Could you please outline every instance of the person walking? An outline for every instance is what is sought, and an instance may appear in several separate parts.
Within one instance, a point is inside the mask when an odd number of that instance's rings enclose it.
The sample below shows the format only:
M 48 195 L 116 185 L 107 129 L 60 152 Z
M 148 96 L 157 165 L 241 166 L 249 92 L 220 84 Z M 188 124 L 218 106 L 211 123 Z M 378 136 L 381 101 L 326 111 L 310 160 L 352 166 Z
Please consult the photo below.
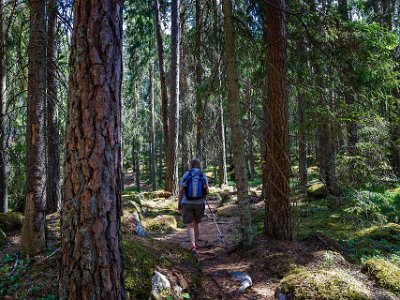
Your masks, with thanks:
M 183 222 L 187 227 L 187 231 L 190 243 L 191 243 L 191 251 L 195 253 L 198 247 L 198 243 L 200 235 L 200 225 L 205 209 L 205 203 L 209 190 L 208 180 L 201 170 L 201 161 L 197 158 L 193 158 L 190 163 L 190 170 L 183 175 L 179 183 L 178 208 L 182 215 Z

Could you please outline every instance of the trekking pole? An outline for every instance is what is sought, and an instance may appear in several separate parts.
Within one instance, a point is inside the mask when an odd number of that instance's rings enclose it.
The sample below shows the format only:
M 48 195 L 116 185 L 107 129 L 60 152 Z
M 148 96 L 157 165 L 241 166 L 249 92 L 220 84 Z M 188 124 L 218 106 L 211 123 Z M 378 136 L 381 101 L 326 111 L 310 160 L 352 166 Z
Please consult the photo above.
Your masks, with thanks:
M 208 197 L 206 197 L 205 200 L 210 211 L 213 217 L 214 224 L 216 225 L 217 230 L 219 234 L 219 238 L 223 243 L 225 245 L 225 249 L 227 246 L 224 239 L 224 238 L 217 223 L 215 214 L 212 211 L 210 206 L 208 202 Z

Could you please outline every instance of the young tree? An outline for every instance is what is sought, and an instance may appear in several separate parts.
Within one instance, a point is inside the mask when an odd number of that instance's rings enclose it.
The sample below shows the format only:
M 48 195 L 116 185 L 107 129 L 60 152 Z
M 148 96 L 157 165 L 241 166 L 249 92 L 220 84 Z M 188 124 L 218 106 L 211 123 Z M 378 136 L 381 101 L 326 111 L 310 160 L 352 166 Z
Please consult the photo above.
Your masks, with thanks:
M 225 49 L 226 61 L 227 84 L 228 92 L 228 105 L 230 117 L 230 124 L 232 132 L 233 154 L 235 169 L 235 177 L 237 190 L 239 211 L 240 216 L 241 244 L 242 248 L 248 248 L 252 245 L 253 239 L 253 234 L 251 224 L 251 210 L 249 202 L 247 173 L 245 164 L 244 143 L 243 144 L 244 136 L 240 113 L 239 90 L 236 65 L 233 28 L 232 5 L 231 0 L 223 0 L 224 26 Z
M 292 240 L 292 231 L 290 211 L 289 186 L 290 168 L 290 164 L 288 152 L 288 136 L 289 132 L 288 123 L 288 94 L 287 87 L 286 30 L 286 0 L 270 0 L 263 8 L 266 10 L 264 14 L 265 18 L 265 25 L 267 29 L 266 36 L 268 69 L 267 104 L 263 106 L 268 110 L 265 111 L 266 121 L 266 154 L 268 170 L 267 173 L 268 178 L 267 183 L 267 209 L 265 217 L 266 233 L 271 239 Z
M 178 144 L 179 122 L 179 73 L 180 49 L 179 45 L 180 41 L 180 15 L 179 10 L 180 0 L 172 0 L 171 17 L 171 73 L 170 103 L 169 120 L 169 138 L 167 158 L 166 190 L 177 194 L 178 182 Z
M 74 21 L 71 50 L 65 161 L 65 177 L 64 181 L 61 220 L 61 245 L 60 282 L 59 299 L 124 299 L 122 259 L 122 251 L 120 227 L 122 182 L 121 177 L 121 89 L 122 67 L 122 0 L 91 1 L 87 0 L 76 0 L 74 4 Z
M 7 105 L 6 86 L 6 80 L 7 76 L 6 67 L 6 39 L 7 31 L 6 33 L 5 10 L 5 0 L 0 0 L 0 212 L 4 213 L 8 211 L 8 194 L 7 171 L 6 146 L 6 109 Z
M 46 247 L 46 239 L 45 235 L 46 227 L 46 172 L 45 149 L 45 104 L 46 82 L 46 18 L 45 14 L 46 8 L 46 0 L 30 0 L 30 32 L 28 53 L 29 59 L 28 90 L 27 119 L 27 127 L 26 142 L 27 152 L 26 156 L 27 162 L 27 181 L 25 207 L 25 216 L 22 231 L 22 248 L 25 253 L 35 253 L 44 251 Z
M 152 185 L 152 189 L 155 190 L 157 189 L 156 168 L 156 155 L 155 130 L 155 107 L 154 94 L 153 71 L 153 66 L 151 65 L 149 69 L 149 83 L 148 92 L 150 112 L 151 116 L 150 117 L 150 132 L 149 130 L 150 138 L 150 177 Z
M 194 52 L 195 68 L 195 78 L 196 90 L 195 94 L 196 98 L 196 155 L 203 163 L 203 123 L 204 109 L 203 104 L 201 87 L 202 83 L 202 70 L 201 49 L 202 45 L 201 41 L 202 33 L 202 5 L 201 0 L 195 0 L 195 20 L 196 24 L 195 33 L 195 48 Z
M 47 31 L 48 35 L 47 46 L 47 107 L 47 158 L 47 213 L 55 213 L 59 207 L 59 204 L 61 200 L 60 181 L 60 143 L 58 121 L 58 110 L 57 87 L 57 42 L 56 38 L 57 32 L 57 0 L 48 0 L 48 26 Z

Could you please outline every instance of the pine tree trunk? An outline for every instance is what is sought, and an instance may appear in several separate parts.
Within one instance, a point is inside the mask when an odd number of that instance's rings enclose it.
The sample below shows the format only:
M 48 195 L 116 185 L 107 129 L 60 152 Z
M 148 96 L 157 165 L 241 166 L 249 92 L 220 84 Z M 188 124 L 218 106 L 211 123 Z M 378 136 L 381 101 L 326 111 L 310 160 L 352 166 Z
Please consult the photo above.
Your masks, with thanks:
M 4 213 L 8 211 L 8 193 L 7 170 L 6 145 L 7 136 L 6 131 L 6 111 L 7 106 L 6 83 L 7 74 L 6 65 L 6 39 L 7 33 L 6 33 L 5 10 L 5 0 L 0 0 L 0 213 Z
M 202 72 L 201 49 L 201 32 L 202 28 L 201 15 L 201 0 L 195 0 L 195 6 L 196 10 L 195 17 L 196 22 L 195 43 L 194 60 L 195 58 L 195 68 L 196 102 L 196 155 L 203 163 L 203 120 L 204 112 L 201 87 L 202 83 Z
M 162 37 L 161 25 L 160 6 L 159 0 L 155 0 L 154 6 L 156 23 L 156 32 L 157 44 L 159 67 L 159 73 L 161 88 L 161 113 L 163 126 L 165 149 L 168 149 L 169 132 L 168 105 L 168 96 L 167 85 L 164 67 L 164 51 Z
M 219 186 L 222 187 L 222 185 L 228 185 L 227 165 L 226 160 L 226 145 L 224 121 L 223 97 L 220 93 L 218 100 L 219 116 L 217 125 L 218 129 L 219 138 L 220 144 L 220 149 L 218 157 L 219 157 Z M 219 76 L 219 87 L 221 90 L 222 86 L 222 82 L 220 68 L 218 68 Z
M 45 18 L 46 4 L 46 0 L 30 0 L 30 34 L 28 51 L 29 59 L 27 119 L 27 131 L 26 142 L 27 152 L 26 156 L 27 162 L 27 185 L 25 205 L 25 216 L 22 231 L 22 248 L 24 252 L 31 254 L 44 251 L 46 247 L 46 172 L 45 149 L 45 108 L 46 74 L 46 23 Z
M 290 171 L 290 162 L 288 154 L 288 136 L 289 132 L 288 123 L 288 106 L 287 73 L 286 47 L 287 43 L 286 34 L 286 0 L 271 0 L 266 5 L 267 51 L 268 70 L 267 105 L 268 112 L 266 113 L 267 119 L 266 132 L 267 164 L 268 168 L 267 179 L 267 192 L 266 233 L 270 239 L 288 240 L 292 240 L 291 211 L 289 195 L 290 191 L 289 183 Z
M 247 85 L 247 98 L 248 110 L 247 127 L 247 131 L 248 153 L 248 162 L 249 178 L 254 180 L 255 176 L 255 163 L 254 156 L 253 135 L 253 101 L 251 91 L 251 85 L 250 80 L 248 80 Z
M 60 143 L 58 121 L 58 111 L 57 88 L 56 74 L 57 62 L 57 42 L 56 38 L 57 16 L 57 4 L 56 0 L 48 0 L 48 31 L 47 64 L 47 124 L 46 128 L 47 132 L 47 153 L 48 157 L 47 168 L 47 213 L 53 213 L 57 211 L 61 202 L 60 179 Z
M 171 94 L 170 99 L 169 126 L 169 138 L 167 158 L 166 191 L 170 191 L 176 196 L 178 192 L 178 144 L 179 122 L 179 84 L 180 72 L 179 68 L 180 54 L 180 49 L 179 45 L 180 41 L 180 17 L 179 10 L 180 0 L 172 0 L 171 15 L 172 20 L 171 25 L 171 86 L 170 90 Z
M 74 5 L 74 21 L 71 50 L 68 103 L 68 117 L 66 135 L 65 172 L 61 218 L 61 255 L 59 280 L 60 284 L 59 299 L 124 299 L 122 253 L 120 229 L 122 181 L 121 174 L 121 89 L 122 67 L 122 1 L 116 0 L 93 1 L 85 0 L 75 0 Z
M 149 101 L 151 117 L 150 115 L 150 141 L 151 145 L 150 150 L 150 176 L 152 184 L 152 189 L 155 190 L 157 189 L 156 166 L 156 161 L 155 156 L 156 156 L 155 133 L 155 101 L 154 96 L 153 73 L 153 66 L 151 66 L 149 72 L 149 95 L 150 101 Z
M 251 212 L 248 193 L 248 183 L 245 164 L 244 143 L 244 136 L 240 114 L 239 90 L 236 65 L 235 59 L 236 59 L 234 43 L 232 9 L 232 5 L 231 0 L 223 0 L 224 26 L 225 47 L 226 61 L 226 67 L 229 109 L 232 138 L 233 158 L 235 166 L 235 176 L 238 199 L 238 208 L 240 220 L 241 240 L 241 247 L 248 248 L 252 245 L 254 236 L 252 231 Z
M 184 14 L 181 19 L 181 42 L 180 49 L 181 47 L 180 71 L 180 93 L 181 113 L 181 131 L 182 135 L 181 137 L 181 141 L 182 163 L 181 161 L 182 174 L 189 169 L 189 158 L 188 139 L 189 127 L 188 129 L 189 115 L 189 98 L 188 90 L 189 84 L 188 80 L 189 78 L 186 61 L 186 49 L 185 45 L 186 33 L 186 22 Z

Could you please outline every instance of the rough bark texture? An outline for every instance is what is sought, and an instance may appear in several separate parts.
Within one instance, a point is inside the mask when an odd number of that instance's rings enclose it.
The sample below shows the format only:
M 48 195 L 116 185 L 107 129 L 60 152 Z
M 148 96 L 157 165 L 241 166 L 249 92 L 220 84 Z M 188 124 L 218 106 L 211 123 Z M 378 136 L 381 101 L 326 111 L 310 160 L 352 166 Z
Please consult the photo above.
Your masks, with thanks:
M 61 254 L 59 282 L 60 286 L 59 299 L 124 299 L 121 238 L 120 233 L 121 199 L 121 88 L 122 66 L 122 1 L 116 0 L 93 1 L 85 0 L 75 0 L 74 5 L 74 21 L 71 50 L 65 161 L 65 179 L 63 189 L 61 220 Z
M 28 52 L 29 58 L 27 120 L 27 134 L 26 138 L 27 156 L 27 185 L 25 205 L 25 216 L 22 231 L 22 248 L 24 252 L 29 253 L 43 252 L 46 247 L 46 239 L 45 235 L 46 227 L 46 172 L 45 149 L 45 102 L 46 80 L 46 24 L 45 20 L 46 0 L 32 0 L 30 3 L 30 34 Z
M 203 121 L 204 111 L 203 104 L 201 87 L 202 83 L 202 72 L 201 49 L 201 34 L 202 26 L 201 15 L 202 9 L 201 0 L 195 0 L 196 13 L 195 14 L 196 25 L 195 40 L 195 52 L 194 50 L 195 68 L 196 102 L 196 156 L 203 162 Z
M 228 96 L 228 105 L 230 117 L 230 122 L 232 133 L 232 141 L 233 157 L 235 168 L 235 177 L 238 199 L 238 206 L 240 220 L 241 244 L 242 248 L 249 248 L 252 244 L 254 238 L 251 225 L 251 211 L 248 193 L 248 183 L 245 164 L 244 143 L 244 135 L 240 113 L 239 90 L 236 67 L 233 29 L 232 8 L 231 0 L 223 0 L 224 26 L 225 49 L 226 59 L 226 65 Z
M 0 213 L 4 213 L 8 211 L 8 194 L 7 171 L 6 144 L 6 109 L 7 105 L 6 86 L 6 28 L 4 5 L 4 0 L 0 0 Z
M 56 38 L 57 18 L 57 4 L 56 0 L 48 0 L 48 18 L 47 63 L 47 122 L 46 126 L 47 134 L 47 213 L 53 213 L 57 211 L 61 202 L 60 179 L 60 142 L 58 120 L 58 111 L 57 88 L 56 74 L 57 62 L 57 42 Z
M 170 101 L 169 124 L 169 138 L 167 158 L 166 191 L 170 191 L 175 195 L 177 195 L 178 183 L 178 144 L 179 122 L 179 80 L 180 76 L 179 72 L 180 50 L 179 44 L 180 42 L 180 17 L 179 10 L 180 0 L 172 0 L 171 15 L 172 20 L 171 25 L 171 82 L 170 93 L 171 91 Z
M 151 65 L 149 72 L 149 97 L 150 115 L 151 113 L 150 120 L 150 147 L 150 176 L 153 190 L 157 189 L 156 166 L 156 157 L 155 134 L 155 106 L 153 78 L 153 68 Z
M 290 162 L 288 154 L 288 99 L 287 82 L 286 37 L 286 2 L 283 0 L 272 0 L 267 3 L 266 7 L 267 47 L 268 73 L 267 102 L 267 114 L 266 148 L 268 172 L 267 190 L 266 233 L 269 238 L 283 240 L 292 240 L 291 210 L 289 196 L 290 190 L 289 186 L 290 168 Z
M 165 149 L 168 149 L 169 136 L 168 103 L 168 96 L 166 78 L 164 68 L 164 51 L 162 37 L 161 25 L 160 6 L 159 0 L 155 0 L 154 6 L 156 23 L 156 32 L 157 44 L 159 67 L 159 73 L 161 88 L 161 112 L 163 127 L 165 145 Z

